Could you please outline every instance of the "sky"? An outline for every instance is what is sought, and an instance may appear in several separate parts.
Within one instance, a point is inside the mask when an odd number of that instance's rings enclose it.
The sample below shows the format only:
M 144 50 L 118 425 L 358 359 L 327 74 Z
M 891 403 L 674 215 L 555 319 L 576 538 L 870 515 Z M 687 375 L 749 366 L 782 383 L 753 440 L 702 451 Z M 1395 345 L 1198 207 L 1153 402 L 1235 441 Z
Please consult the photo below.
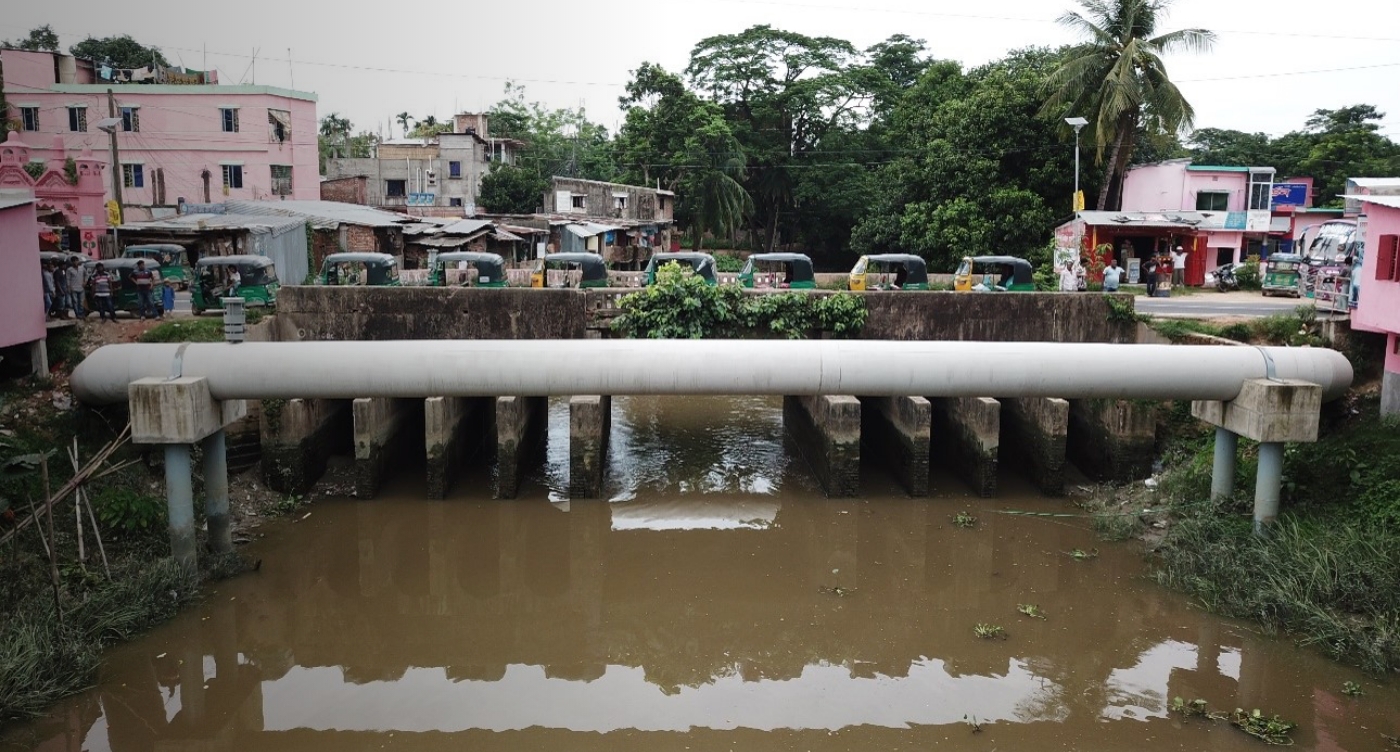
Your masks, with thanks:
M 90 35 L 128 34 L 145 43 L 159 45 L 171 63 L 218 70 L 221 83 L 257 83 L 317 92 L 319 116 L 334 112 L 349 118 L 357 129 L 398 135 L 397 112 L 445 119 L 455 112 L 484 110 L 500 99 L 507 80 L 524 85 L 527 99 L 553 107 L 585 107 L 589 118 L 615 131 L 623 118 L 616 102 L 633 70 L 646 60 L 680 72 L 698 40 L 765 24 L 809 35 L 839 37 L 862 49 L 898 33 L 925 40 L 931 55 L 975 67 L 1022 46 L 1072 44 L 1077 37 L 1054 21 L 1075 0 L 649 0 L 593 0 L 587 4 L 537 0 L 526 5 L 472 0 L 404 6 L 387 3 L 248 0 L 220 5 L 183 5 L 153 0 L 108 3 L 80 0 L 61 7 L 37 2 L 9 3 L 0 22 L 0 38 L 23 37 L 32 26 L 51 23 L 64 49 Z M 1369 102 L 1388 114 L 1381 131 L 1400 141 L 1400 0 L 1353 0 L 1335 5 L 1309 0 L 1174 0 L 1161 30 L 1205 27 L 1220 37 L 1212 53 L 1167 57 L 1168 71 L 1197 110 L 1196 126 L 1281 134 L 1300 129 L 1311 112 Z

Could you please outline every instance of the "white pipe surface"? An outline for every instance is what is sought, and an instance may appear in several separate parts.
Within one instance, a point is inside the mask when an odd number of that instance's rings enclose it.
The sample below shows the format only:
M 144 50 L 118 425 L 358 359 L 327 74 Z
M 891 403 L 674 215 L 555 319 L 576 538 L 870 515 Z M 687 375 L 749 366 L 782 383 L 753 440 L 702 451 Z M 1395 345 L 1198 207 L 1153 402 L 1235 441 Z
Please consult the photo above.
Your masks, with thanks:
M 363 398 L 376 397 L 709 394 L 1100 398 L 1230 400 L 1239 394 L 1243 380 L 1270 376 L 1319 383 L 1329 401 L 1343 394 L 1354 378 L 1349 361 L 1337 351 L 1315 348 L 1084 344 L 1071 343 L 713 340 L 434 340 L 213 344 L 123 344 L 100 347 L 74 371 L 71 382 L 74 395 L 87 404 L 108 404 L 126 401 L 128 383 L 141 378 L 178 375 L 206 378 L 215 399 Z

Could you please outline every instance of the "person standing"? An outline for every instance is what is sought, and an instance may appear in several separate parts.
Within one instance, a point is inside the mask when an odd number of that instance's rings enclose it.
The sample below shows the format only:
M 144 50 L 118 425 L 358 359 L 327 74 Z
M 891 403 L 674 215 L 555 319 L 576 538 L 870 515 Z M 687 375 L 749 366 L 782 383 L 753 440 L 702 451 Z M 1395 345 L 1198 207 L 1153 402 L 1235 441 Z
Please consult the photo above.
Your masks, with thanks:
M 129 277 L 136 289 L 138 301 L 138 308 L 142 319 L 155 316 L 155 309 L 153 296 L 155 280 L 154 275 L 146 269 L 144 260 L 137 260 L 135 269 Z
M 1059 273 L 1059 287 L 1061 292 L 1074 292 L 1078 291 L 1078 278 L 1072 261 L 1065 261 L 1062 268 Z
M 52 272 L 52 264 L 46 260 L 41 263 L 41 274 L 43 282 L 44 300 L 44 311 L 47 320 L 53 318 L 53 313 L 55 305 L 54 298 L 56 289 Z
M 1182 246 L 1178 245 L 1172 254 L 1172 284 L 1174 287 L 1179 286 L 1184 286 L 1184 274 L 1188 254 L 1184 250 Z
M 171 278 L 164 278 L 161 287 L 161 303 L 158 316 L 163 318 L 164 313 L 173 313 L 175 305 L 175 280 Z
M 1116 264 L 1116 260 L 1110 259 L 1108 264 L 1103 271 L 1103 290 L 1107 293 L 1112 293 L 1118 291 L 1124 270 Z
M 72 257 L 65 274 L 69 298 L 69 304 L 73 311 L 75 317 L 85 319 L 88 314 L 84 302 L 86 283 L 86 275 L 84 267 L 77 257 Z
M 67 318 L 68 302 L 69 302 L 66 267 L 61 261 L 53 265 L 51 273 L 53 280 L 54 289 L 53 312 L 56 317 Z
M 95 267 L 90 282 L 93 294 L 93 300 L 94 306 L 99 313 L 100 321 L 110 320 L 115 322 L 115 311 L 113 297 L 113 278 L 105 269 L 104 265 L 99 262 Z
M 1155 256 L 1150 255 L 1143 260 L 1142 269 L 1148 297 L 1154 297 L 1157 289 L 1157 260 Z

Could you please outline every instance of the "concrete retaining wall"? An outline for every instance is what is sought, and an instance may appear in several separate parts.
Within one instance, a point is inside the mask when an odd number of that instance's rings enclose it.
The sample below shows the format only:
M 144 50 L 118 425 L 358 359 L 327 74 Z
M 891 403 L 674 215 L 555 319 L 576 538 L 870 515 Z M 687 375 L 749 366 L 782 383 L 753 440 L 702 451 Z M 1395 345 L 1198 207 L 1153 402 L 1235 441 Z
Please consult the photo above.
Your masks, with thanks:
M 873 456 L 881 459 L 910 494 L 916 498 L 929 495 L 929 477 L 931 418 L 931 403 L 924 397 L 876 397 L 861 399 L 861 431 L 864 448 Z
M 483 398 L 434 397 L 424 401 L 424 436 L 426 455 L 427 496 L 432 499 L 441 499 L 445 497 L 453 475 L 460 467 L 480 450 L 489 434 L 490 424 L 491 400 Z
M 328 457 L 340 446 L 348 446 L 352 430 L 350 403 L 342 400 L 264 400 L 260 412 L 263 481 L 271 489 L 284 494 L 305 494 L 325 472 Z
M 989 398 L 936 398 L 929 400 L 932 405 L 932 454 L 953 470 L 954 474 L 966 481 L 977 495 L 985 498 L 996 496 L 1000 441 L 1001 404 L 996 400 Z
M 510 397 L 498 397 L 495 401 L 495 419 L 497 453 L 496 476 L 496 498 L 510 499 L 517 497 L 522 477 L 539 457 L 546 433 L 548 399 L 544 397 Z
M 420 407 L 422 403 L 416 400 L 376 398 L 354 399 L 353 410 L 356 477 L 356 495 L 362 499 L 373 498 L 382 482 L 384 471 L 398 450 L 402 448 L 401 441 L 409 411 Z
M 861 426 L 861 403 L 857 398 L 849 396 L 805 396 L 801 397 L 785 397 L 783 403 L 785 427 L 823 487 L 829 498 L 847 498 L 856 496 L 859 489 Z
M 1053 398 L 1009 398 L 1001 400 L 1003 425 L 1009 435 L 1002 447 L 1003 455 L 1022 468 L 1044 494 L 1054 496 L 1063 494 L 1069 420 L 1069 403 L 1065 400 Z
M 1067 443 L 1069 459 L 1084 473 L 1096 479 L 1124 483 L 1150 476 L 1155 452 L 1156 403 L 1121 400 L 1070 400 L 1070 425 Z
M 611 427 L 611 396 L 576 396 L 570 399 L 570 459 L 569 492 L 571 498 L 596 498 L 601 497 L 606 464 L 606 457 Z

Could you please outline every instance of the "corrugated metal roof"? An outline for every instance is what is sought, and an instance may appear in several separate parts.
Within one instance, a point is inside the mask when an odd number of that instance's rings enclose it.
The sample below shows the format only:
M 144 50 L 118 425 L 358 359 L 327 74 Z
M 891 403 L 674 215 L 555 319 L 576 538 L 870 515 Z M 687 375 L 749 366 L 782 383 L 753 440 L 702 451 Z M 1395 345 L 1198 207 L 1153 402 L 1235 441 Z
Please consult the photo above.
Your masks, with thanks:
M 493 227 L 494 223 L 486 220 L 474 219 L 463 219 L 447 225 L 441 228 L 442 234 L 461 235 L 470 235 L 479 231 Z
M 583 223 L 571 223 L 564 226 L 568 231 L 580 237 L 591 237 L 608 232 L 613 232 L 626 229 L 622 227 L 585 222 Z
M 1342 197 L 1349 200 L 1356 200 L 1366 203 L 1370 203 L 1391 208 L 1400 208 L 1400 196 L 1370 195 L 1346 195 Z
M 240 214 L 252 215 L 294 216 L 304 218 L 314 229 L 336 229 L 343 224 L 348 224 L 372 227 L 396 227 L 417 219 L 360 205 L 329 201 L 310 200 L 256 201 L 237 200 L 225 203 L 229 211 Z
M 1190 229 L 1223 226 L 1223 222 L 1213 222 L 1210 216 L 1195 211 L 1147 212 L 1082 211 L 1079 216 L 1087 225 L 1100 226 Z
M 1220 172 L 1243 173 L 1251 172 L 1249 167 L 1233 166 L 1203 165 L 1188 165 L 1185 169 L 1189 171 L 1206 172 Z
M 1360 178 L 1348 178 L 1349 182 L 1360 188 L 1391 187 L 1400 187 L 1400 177 L 1383 178 L 1369 177 L 1362 177 Z
M 6 196 L 0 195 L 0 209 L 6 209 L 29 204 L 34 202 L 35 198 L 31 196 L 27 197 L 21 196 Z
M 291 216 L 236 214 L 189 214 L 166 219 L 124 224 L 117 229 L 122 232 L 139 232 L 146 231 L 184 233 L 193 233 L 208 230 L 246 230 L 256 233 L 280 234 L 287 231 L 301 228 L 306 222 L 305 218 Z

